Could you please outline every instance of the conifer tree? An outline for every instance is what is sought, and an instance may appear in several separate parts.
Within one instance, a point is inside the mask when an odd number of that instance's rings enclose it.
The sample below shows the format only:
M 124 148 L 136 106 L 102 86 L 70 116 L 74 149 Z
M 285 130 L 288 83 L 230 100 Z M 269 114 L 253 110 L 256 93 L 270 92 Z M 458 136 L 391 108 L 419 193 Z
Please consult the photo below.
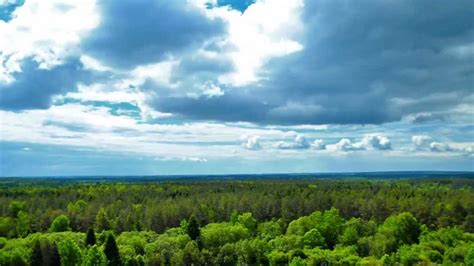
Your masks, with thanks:
M 49 261 L 49 265 L 52 266 L 59 266 L 61 265 L 59 251 L 56 243 L 54 242 L 51 247 L 52 247 L 51 252 L 50 258 Z
M 196 240 L 199 237 L 200 233 L 199 223 L 198 222 L 194 215 L 191 215 L 190 220 L 189 218 L 189 223 L 187 227 L 187 233 L 190 237 L 192 240 Z
M 89 227 L 88 232 L 87 230 L 86 241 L 86 245 L 91 246 L 95 245 L 96 243 L 96 238 L 95 233 L 93 227 Z
M 121 264 L 121 261 L 119 251 L 114 236 L 111 232 L 107 237 L 105 242 L 104 251 L 108 261 L 108 265 L 116 266 Z
M 42 264 L 43 256 L 41 248 L 41 245 L 39 240 L 37 240 L 34 245 L 32 253 L 30 259 L 30 265 L 35 266 L 41 266 Z

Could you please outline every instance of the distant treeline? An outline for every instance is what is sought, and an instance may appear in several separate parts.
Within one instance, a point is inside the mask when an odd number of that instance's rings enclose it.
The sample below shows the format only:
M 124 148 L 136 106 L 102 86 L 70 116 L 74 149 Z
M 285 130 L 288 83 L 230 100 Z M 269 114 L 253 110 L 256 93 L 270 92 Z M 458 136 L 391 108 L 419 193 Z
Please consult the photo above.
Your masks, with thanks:
M 152 183 L 115 183 L 48 185 L 47 181 L 41 185 L 25 185 L 0 188 L 0 266 L 18 260 L 27 263 L 39 258 L 45 263 L 53 258 L 60 261 L 76 251 L 79 263 L 86 263 L 88 256 L 104 262 L 114 260 L 109 253 L 117 249 L 119 264 L 132 263 L 155 265 L 164 264 L 229 264 L 273 264 L 312 265 L 324 262 L 352 264 L 361 263 L 392 263 L 399 262 L 411 264 L 416 262 L 467 263 L 474 259 L 474 179 L 406 180 L 347 180 L 199 181 Z M 86 232 L 98 240 L 87 245 Z

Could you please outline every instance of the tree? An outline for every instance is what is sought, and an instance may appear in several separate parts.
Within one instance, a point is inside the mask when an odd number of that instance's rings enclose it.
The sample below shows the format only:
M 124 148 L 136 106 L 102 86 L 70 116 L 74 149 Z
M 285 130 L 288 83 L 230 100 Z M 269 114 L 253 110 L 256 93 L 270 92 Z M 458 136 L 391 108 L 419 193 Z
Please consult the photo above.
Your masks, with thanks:
M 34 245 L 33 250 L 31 254 L 30 261 L 30 265 L 35 266 L 41 266 L 43 262 L 43 256 L 41 248 L 41 244 L 39 240 L 37 240 Z
M 111 229 L 111 224 L 109 219 L 107 213 L 104 208 L 100 208 L 98 212 L 97 213 L 95 221 L 96 228 L 100 233 L 100 231 L 109 230 Z
M 189 222 L 187 226 L 187 233 L 192 240 L 196 240 L 200 235 L 200 231 L 199 224 L 197 220 L 194 215 L 191 215 Z
M 61 260 L 61 265 L 66 266 L 72 266 L 79 265 L 82 257 L 80 249 L 77 245 L 76 243 L 69 239 L 68 239 L 61 241 L 59 244 L 59 252 Z
M 57 245 L 54 241 L 51 247 L 51 252 L 49 260 L 49 264 L 47 265 L 54 266 L 60 266 L 61 264 L 59 252 Z
M 69 218 L 65 215 L 60 215 L 53 220 L 53 222 L 50 227 L 50 231 L 53 232 L 62 232 L 71 230 L 70 226 L 70 222 Z
M 317 229 L 311 229 L 311 230 L 305 233 L 303 237 L 303 242 L 305 246 L 309 248 L 320 247 L 325 247 L 325 239 Z
M 30 224 L 30 219 L 29 214 L 23 211 L 19 211 L 17 215 L 17 232 L 20 237 L 24 237 L 29 234 L 30 229 L 29 222 Z
M 92 246 L 96 244 L 96 238 L 95 233 L 93 227 L 89 227 L 89 228 L 87 232 L 86 239 L 86 245 L 88 246 Z
M 17 217 L 17 214 L 21 211 L 25 211 L 26 209 L 27 203 L 24 201 L 19 201 L 15 200 L 11 202 L 8 207 L 8 211 L 10 215 L 11 216 L 15 218 Z
M 98 248 L 96 245 L 92 245 L 87 252 L 84 258 L 83 266 L 103 266 L 107 265 L 107 259 L 104 253 L 100 250 Z
M 108 261 L 108 265 L 112 265 L 113 266 L 122 264 L 121 263 L 121 261 L 119 252 L 114 235 L 111 233 L 109 233 L 106 239 L 104 247 L 104 252 L 106 256 Z

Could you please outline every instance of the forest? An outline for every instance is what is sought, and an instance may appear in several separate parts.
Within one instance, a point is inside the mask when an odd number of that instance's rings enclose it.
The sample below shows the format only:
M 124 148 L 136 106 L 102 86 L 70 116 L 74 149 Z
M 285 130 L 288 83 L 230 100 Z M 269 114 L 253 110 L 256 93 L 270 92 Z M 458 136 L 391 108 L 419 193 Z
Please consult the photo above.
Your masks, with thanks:
M 474 178 L 390 179 L 377 180 L 358 178 L 336 179 L 246 180 L 195 180 L 131 182 L 54 182 L 0 181 L 0 265 L 398 265 L 474 265 Z

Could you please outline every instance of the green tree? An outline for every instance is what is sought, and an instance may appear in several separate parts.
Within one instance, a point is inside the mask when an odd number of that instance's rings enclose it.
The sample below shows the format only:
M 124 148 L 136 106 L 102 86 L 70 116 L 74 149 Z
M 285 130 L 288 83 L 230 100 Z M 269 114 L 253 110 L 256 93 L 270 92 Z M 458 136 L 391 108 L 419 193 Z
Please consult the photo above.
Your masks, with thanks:
M 89 227 L 86 236 L 86 245 L 88 246 L 92 246 L 96 244 L 96 238 L 95 233 L 93 227 Z
M 92 245 L 88 250 L 85 256 L 84 257 L 83 266 L 103 266 L 107 265 L 107 259 L 105 255 L 96 245 Z
M 30 228 L 30 224 L 29 226 L 30 221 L 30 217 L 27 213 L 23 211 L 19 211 L 17 215 L 17 230 L 18 236 L 23 237 L 24 237 L 29 234 Z
M 51 252 L 49 260 L 49 264 L 47 265 L 54 266 L 59 266 L 61 265 L 60 256 L 57 244 L 54 241 L 51 246 Z
M 319 247 L 325 247 L 325 239 L 317 229 L 311 229 L 311 230 L 305 233 L 303 237 L 303 242 L 305 246 L 306 247 L 312 249 L 310 248 Z
M 104 246 L 104 252 L 106 256 L 108 261 L 108 265 L 113 265 L 111 266 L 119 265 L 121 264 L 121 260 L 118 247 L 114 236 L 112 233 L 109 233 L 106 239 Z
M 96 215 L 95 222 L 96 228 L 98 231 L 99 232 L 109 230 L 111 229 L 111 224 L 109 219 L 107 213 L 104 208 L 100 208 Z
M 62 266 L 72 266 L 79 265 L 81 262 L 82 254 L 81 256 L 81 251 L 77 244 L 72 241 L 73 240 L 67 239 L 62 241 L 61 241 L 58 246 Z
M 43 263 L 43 256 L 41 246 L 41 244 L 39 240 L 35 241 L 32 252 L 30 258 L 30 265 L 35 266 L 41 266 Z
M 23 201 L 14 200 L 9 204 L 8 209 L 8 211 L 11 217 L 12 215 L 15 219 L 20 211 L 24 211 L 26 210 L 27 202 Z
M 189 222 L 187 226 L 187 233 L 192 240 L 196 240 L 200 235 L 200 227 L 198 222 L 194 215 L 191 215 Z
M 70 222 L 69 218 L 65 215 L 60 215 L 54 219 L 51 225 L 50 230 L 52 232 L 62 232 L 71 230 L 70 226 Z
M 468 252 L 468 253 L 465 257 L 465 264 L 468 265 L 474 265 L 474 245 L 472 245 Z

